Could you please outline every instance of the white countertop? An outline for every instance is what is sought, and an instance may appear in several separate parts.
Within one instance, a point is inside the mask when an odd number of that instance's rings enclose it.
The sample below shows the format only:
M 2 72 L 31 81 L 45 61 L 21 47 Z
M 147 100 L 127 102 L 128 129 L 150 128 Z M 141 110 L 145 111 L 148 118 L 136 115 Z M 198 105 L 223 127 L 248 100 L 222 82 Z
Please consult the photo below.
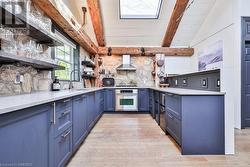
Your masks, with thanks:
M 53 92 L 51 91 L 39 92 L 28 94 L 18 95 L 12 96 L 0 97 L 0 114 L 2 114 L 14 111 L 19 110 L 30 107 L 55 101 L 71 97 L 99 90 L 104 88 L 90 88 L 92 89 L 72 90 L 64 90 Z
M 199 95 L 203 96 L 208 95 L 225 95 L 225 93 L 223 92 L 210 91 L 198 90 L 189 89 L 175 88 L 150 88 L 152 89 L 168 93 L 180 95 L 190 95 L 188 96 L 195 95 Z
M 22 109 L 51 102 L 71 97 L 103 89 L 106 89 L 104 88 L 85 88 L 87 89 L 77 90 L 63 90 L 56 92 L 47 91 L 43 92 L 39 92 L 28 94 L 18 95 L 12 96 L 0 97 L 0 114 L 3 114 Z M 188 89 L 172 88 L 164 88 L 142 87 L 111 87 L 106 87 L 108 88 L 129 89 L 133 88 L 136 89 L 145 88 L 149 88 L 163 92 L 180 95 L 202 95 L 200 96 L 209 95 L 223 95 L 226 93 L 220 92 L 209 91 L 195 90 Z

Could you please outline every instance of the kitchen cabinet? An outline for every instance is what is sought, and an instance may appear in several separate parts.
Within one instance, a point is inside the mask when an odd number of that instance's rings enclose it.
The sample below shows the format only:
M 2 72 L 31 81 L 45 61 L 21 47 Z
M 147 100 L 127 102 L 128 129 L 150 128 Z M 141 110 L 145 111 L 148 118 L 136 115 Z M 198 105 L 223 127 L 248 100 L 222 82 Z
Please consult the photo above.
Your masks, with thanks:
M 159 99 L 160 93 L 160 92 L 155 90 L 154 93 L 154 111 L 155 119 L 158 125 L 160 124 L 159 120 L 160 122 L 160 99 L 159 101 L 160 97 Z
M 104 108 L 104 97 L 103 92 L 101 89 L 100 91 L 96 91 L 95 94 L 96 105 L 95 105 L 97 113 L 98 118 L 101 114 L 102 115 Z
M 70 128 L 66 130 L 61 134 L 54 139 L 54 147 L 53 154 L 54 152 L 53 158 L 54 164 L 51 166 L 60 167 L 64 167 L 67 162 L 71 156 L 72 154 L 72 129 L 70 126 Z
M 72 125 L 72 108 L 73 102 L 72 98 L 68 98 L 66 99 L 60 100 L 53 103 L 53 122 L 52 120 L 53 126 L 53 135 L 50 135 L 51 140 L 50 147 L 50 156 L 51 160 L 50 161 L 50 165 L 54 167 L 58 167 L 65 166 L 65 165 L 71 156 L 72 154 Z
M 46 104 L 38 106 L 17 111 L 6 114 L 0 115 L 0 161 L 2 165 L 7 164 L 3 166 L 20 166 L 24 164 L 27 166 L 31 166 L 42 167 L 49 166 L 50 154 L 49 145 L 51 144 L 50 137 L 53 127 L 51 123 L 53 113 L 53 109 L 51 104 Z
M 84 140 L 88 133 L 87 124 L 87 112 L 88 106 L 87 99 L 87 95 L 83 94 L 85 95 L 78 96 L 73 98 L 73 151 L 77 150 L 77 149 L 82 142 Z
M 149 111 L 149 90 L 145 88 L 141 88 L 139 89 L 138 90 L 138 110 L 141 111 Z
M 196 154 L 200 155 L 205 154 L 225 154 L 224 118 L 224 96 L 216 95 L 178 95 L 167 93 L 165 99 L 165 103 L 167 118 L 166 128 L 168 132 L 176 141 L 181 147 L 182 153 L 184 155 L 191 155 Z
M 115 89 L 108 89 L 108 88 L 104 90 L 104 111 L 113 112 L 115 111 Z
M 20 166 L 19 162 L 22 166 L 24 162 L 27 166 L 46 167 L 60 167 L 65 165 L 72 155 L 73 151 L 76 151 L 94 126 L 102 114 L 103 113 L 104 99 L 103 90 L 84 94 L 69 98 L 20 110 L 5 114 L 0 114 L 0 163 L 9 166 Z
M 151 89 L 149 89 L 149 111 L 152 117 L 155 118 L 154 109 L 154 91 Z
M 87 96 L 87 106 L 90 106 L 88 107 L 87 108 L 87 125 L 88 131 L 90 131 L 94 125 L 95 121 L 95 116 L 96 114 L 94 113 L 98 112 L 96 110 L 95 96 L 94 92 L 90 92 L 92 93 L 88 93 Z

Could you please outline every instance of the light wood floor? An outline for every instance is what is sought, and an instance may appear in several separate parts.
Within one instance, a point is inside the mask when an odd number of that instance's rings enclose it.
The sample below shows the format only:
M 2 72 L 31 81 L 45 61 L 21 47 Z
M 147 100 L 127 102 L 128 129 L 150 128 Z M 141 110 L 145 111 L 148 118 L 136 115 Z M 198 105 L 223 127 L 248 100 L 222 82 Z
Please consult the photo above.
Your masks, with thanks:
M 236 155 L 222 156 L 182 156 L 179 150 L 170 137 L 165 135 L 151 117 L 150 115 L 142 114 L 135 114 L 131 115 L 125 114 L 105 114 L 100 120 L 85 141 L 68 165 L 68 167 L 250 167 L 250 129 L 244 130 L 236 130 Z

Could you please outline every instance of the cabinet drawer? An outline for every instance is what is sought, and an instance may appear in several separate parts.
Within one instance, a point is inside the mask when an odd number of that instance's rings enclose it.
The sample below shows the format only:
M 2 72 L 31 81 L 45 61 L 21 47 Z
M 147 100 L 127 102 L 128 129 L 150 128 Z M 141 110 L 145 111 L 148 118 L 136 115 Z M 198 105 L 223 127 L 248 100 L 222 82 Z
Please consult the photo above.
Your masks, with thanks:
M 73 129 L 69 128 L 60 135 L 55 139 L 55 143 L 54 147 L 55 147 L 54 152 L 55 160 L 54 158 L 55 165 L 53 165 L 57 167 L 61 167 L 65 166 L 66 163 L 70 157 L 72 153 L 72 130 Z
M 72 100 L 70 99 L 66 99 L 61 101 L 55 102 L 55 132 L 55 136 L 57 136 L 67 129 L 72 125 Z
M 170 134 L 177 142 L 177 143 L 181 145 L 181 121 L 179 120 L 170 113 L 167 113 L 167 130 Z
M 165 106 L 167 111 L 172 114 L 179 119 L 181 119 L 181 97 L 178 95 L 176 95 L 168 93 L 167 92 L 165 102 Z
M 68 99 L 64 99 L 56 102 L 56 111 L 59 112 L 63 110 L 64 109 L 73 107 L 72 106 L 72 99 L 70 98 Z

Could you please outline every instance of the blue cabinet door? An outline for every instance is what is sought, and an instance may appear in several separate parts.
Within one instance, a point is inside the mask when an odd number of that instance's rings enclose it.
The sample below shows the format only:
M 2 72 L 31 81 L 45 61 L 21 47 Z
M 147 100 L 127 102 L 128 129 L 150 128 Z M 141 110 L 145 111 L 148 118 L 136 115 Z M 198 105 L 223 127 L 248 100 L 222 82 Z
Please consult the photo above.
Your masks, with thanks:
M 87 95 L 87 126 L 89 132 L 92 128 L 94 124 L 95 116 L 95 97 L 93 92 L 89 93 Z
M 64 167 L 72 154 L 72 129 L 71 127 L 68 129 L 60 135 L 58 136 L 54 139 L 54 163 L 53 167 Z
M 95 100 L 96 114 L 96 118 L 97 118 L 102 114 L 103 110 L 103 103 L 104 105 L 103 100 L 104 102 L 103 95 L 103 91 L 97 91 L 95 95 Z
M 107 111 L 115 111 L 115 90 L 113 89 L 107 89 L 105 90 L 104 91 L 104 110 Z
M 49 137 L 51 132 L 52 126 L 51 122 L 52 116 L 52 105 L 48 104 L 22 110 L 14 112 L 7 114 L 0 115 L 0 160 L 1 164 L 6 164 L 6 166 L 22 166 L 24 162 L 28 166 L 44 167 L 49 166 L 49 159 L 50 161 L 49 152 Z
M 141 111 L 149 111 L 149 90 L 147 89 L 139 89 L 138 92 L 138 110 Z
M 88 132 L 87 129 L 87 95 L 80 95 L 82 96 L 75 97 L 73 100 L 73 151 L 75 151 L 79 146 L 86 136 Z

